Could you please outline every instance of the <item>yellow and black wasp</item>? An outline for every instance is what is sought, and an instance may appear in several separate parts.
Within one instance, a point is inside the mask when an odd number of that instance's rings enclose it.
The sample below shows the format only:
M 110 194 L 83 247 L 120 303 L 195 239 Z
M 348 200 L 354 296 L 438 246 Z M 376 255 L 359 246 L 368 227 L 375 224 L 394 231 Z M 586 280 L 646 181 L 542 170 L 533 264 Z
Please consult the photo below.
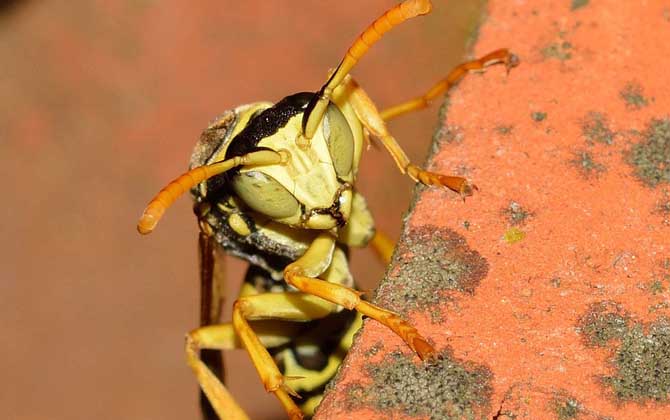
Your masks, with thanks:
M 275 103 L 257 102 L 226 111 L 204 130 L 191 158 L 189 171 L 169 183 L 148 205 L 137 227 L 143 235 L 152 231 L 168 206 L 189 189 L 195 200 L 194 208 L 199 221 L 203 296 L 202 326 L 188 334 L 186 342 L 187 360 L 216 414 L 223 419 L 244 419 L 248 418 L 219 379 L 220 355 L 204 351 L 245 347 L 266 390 L 274 394 L 292 420 L 311 414 L 321 398 L 323 388 L 336 372 L 364 315 L 381 322 L 397 334 L 422 359 L 430 358 L 436 351 L 415 328 L 395 314 L 360 298 L 348 266 L 348 248 L 372 245 L 387 263 L 394 246 L 384 235 L 376 232 L 364 198 L 354 187 L 364 145 L 371 137 L 382 143 L 400 170 L 417 182 L 450 189 L 466 197 L 475 187 L 462 177 L 432 173 L 413 165 L 386 127 L 386 120 L 424 107 L 472 70 L 481 70 L 494 63 L 504 63 L 508 69 L 519 63 L 516 57 L 503 48 L 457 67 L 425 94 L 381 112 L 348 73 L 381 35 L 408 19 L 431 12 L 430 0 L 407 0 L 390 9 L 368 26 L 349 48 L 341 62 L 318 91 L 293 94 Z M 251 263 L 229 323 L 217 324 L 219 305 L 215 255 L 219 249 Z

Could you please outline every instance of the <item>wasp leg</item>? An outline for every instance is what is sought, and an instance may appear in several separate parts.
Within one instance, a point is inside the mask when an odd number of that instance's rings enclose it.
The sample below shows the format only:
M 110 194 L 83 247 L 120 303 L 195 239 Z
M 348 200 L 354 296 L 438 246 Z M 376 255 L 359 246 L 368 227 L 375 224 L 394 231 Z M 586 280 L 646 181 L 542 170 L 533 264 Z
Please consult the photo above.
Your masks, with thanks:
M 517 56 L 511 53 L 506 49 L 499 49 L 477 59 L 463 63 L 451 70 L 446 77 L 438 82 L 429 89 L 425 94 L 380 111 L 380 116 L 387 121 L 407 113 L 425 108 L 429 105 L 430 101 L 447 91 L 458 82 L 467 74 L 471 72 L 479 72 L 485 70 L 486 67 L 497 64 L 504 64 L 508 71 L 519 64 L 519 60 Z
M 311 108 L 307 111 L 303 120 L 303 135 L 300 139 L 308 144 L 320 124 L 329 103 L 334 89 L 340 85 L 353 67 L 383 35 L 394 27 L 409 19 L 430 13 L 432 6 L 430 0 L 407 0 L 388 10 L 368 26 L 353 43 L 336 69 L 317 94 L 317 99 Z
M 267 391 L 274 393 L 291 419 L 303 419 L 303 414 L 290 396 L 300 397 L 297 393 L 289 386 L 269 353 L 250 325 L 248 320 L 272 318 L 276 319 L 300 321 L 307 321 L 324 317 L 335 310 L 335 306 L 309 295 L 293 293 L 272 293 L 239 298 L 233 306 L 233 325 L 238 336 L 248 353 Z
M 290 324 L 279 327 L 268 320 L 307 321 L 324 317 L 336 310 L 336 305 L 303 293 L 269 293 L 240 297 L 233 306 L 233 323 L 209 326 L 196 329 L 187 335 L 186 344 L 187 362 L 194 372 L 199 383 L 220 418 L 228 420 L 248 419 L 246 415 L 219 379 L 211 372 L 198 355 L 198 350 L 202 348 L 222 350 L 243 347 L 247 350 L 267 391 L 275 394 L 291 419 L 302 419 L 302 413 L 291 397 L 297 395 L 286 383 L 284 378 L 267 350 L 290 341 L 294 331 Z
M 458 193 L 463 197 L 471 195 L 476 186 L 469 183 L 464 177 L 443 175 L 425 170 L 411 163 L 408 157 L 388 130 L 384 121 L 373 102 L 365 92 L 351 77 L 347 77 L 345 81 L 346 87 L 341 91 L 342 95 L 346 95 L 360 121 L 369 133 L 380 140 L 394 160 L 401 173 L 406 174 L 415 181 L 423 184 L 446 187 Z M 342 98 L 335 98 L 336 102 Z
M 360 299 L 361 293 L 343 285 L 314 278 L 318 273 L 324 263 L 329 262 L 332 251 L 336 240 L 327 233 L 322 233 L 316 238 L 302 257 L 286 267 L 284 271 L 284 279 L 291 285 L 303 292 L 320 297 L 350 310 L 354 309 L 362 314 L 370 317 L 387 326 L 406 342 L 411 349 L 415 351 L 422 360 L 433 356 L 435 352 L 434 348 L 422 337 L 416 329 L 396 314 Z
M 187 362 L 194 372 L 201 387 L 219 417 L 226 420 L 238 420 L 249 419 L 241 408 L 220 380 L 203 361 L 198 355 L 198 351 L 202 349 L 217 350 L 227 350 L 243 347 L 237 338 L 232 323 L 213 325 L 199 328 L 189 333 L 186 340 L 186 350 Z M 258 321 L 254 326 L 263 345 L 268 348 L 279 346 L 290 341 L 293 334 L 289 324 L 284 324 L 280 326 L 269 321 Z
M 378 230 L 376 230 L 374 235 L 369 244 L 372 248 L 375 253 L 385 265 L 390 264 L 391 260 L 395 247 L 395 243 L 384 233 Z
M 199 353 L 199 348 L 222 349 L 236 348 L 234 337 L 230 334 L 232 330 L 230 324 L 202 327 L 192 332 L 187 335 L 185 349 L 187 362 L 193 371 L 203 392 L 207 397 L 213 409 L 221 419 L 230 420 L 248 420 L 248 417 L 219 379 L 202 360 Z
M 352 202 L 352 208 L 349 220 L 345 226 L 338 231 L 338 242 L 354 247 L 363 247 L 371 245 L 375 253 L 385 265 L 389 265 L 395 246 L 394 242 L 385 234 L 374 227 L 374 221 L 372 216 L 362 195 L 354 190 Z

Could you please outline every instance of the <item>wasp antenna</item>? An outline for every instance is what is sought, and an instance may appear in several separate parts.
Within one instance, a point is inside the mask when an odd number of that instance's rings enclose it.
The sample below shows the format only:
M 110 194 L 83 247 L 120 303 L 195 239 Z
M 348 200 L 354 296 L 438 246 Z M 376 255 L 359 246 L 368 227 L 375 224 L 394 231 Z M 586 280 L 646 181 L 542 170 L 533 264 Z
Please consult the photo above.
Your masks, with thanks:
M 338 67 L 324 87 L 329 87 L 333 89 L 341 83 L 343 79 L 360 59 L 366 54 L 370 47 L 376 43 L 383 35 L 394 27 L 409 19 L 422 15 L 428 14 L 432 8 L 430 0 L 409 0 L 395 6 L 387 11 L 368 26 L 358 37 L 347 51 L 342 61 Z
M 183 194 L 200 183 L 212 177 L 223 173 L 235 167 L 245 165 L 267 165 L 283 163 L 287 160 L 285 151 L 277 152 L 270 150 L 262 150 L 192 169 L 181 175 L 166 185 L 149 203 L 145 209 L 137 225 L 138 232 L 142 234 L 147 234 L 151 233 L 167 209 Z
M 357 38 L 347 51 L 343 59 L 326 83 L 318 93 L 318 100 L 303 118 L 303 135 L 308 140 L 312 138 L 325 112 L 333 91 L 342 81 L 363 55 L 388 31 L 407 20 L 418 16 L 428 14 L 432 8 L 431 0 L 406 0 L 387 11 L 368 26 Z
M 160 219 L 168 208 L 184 193 L 201 182 L 207 179 L 224 172 L 235 166 L 232 159 L 192 169 L 173 180 L 164 187 L 149 203 L 145 209 L 137 225 L 138 232 L 142 234 L 147 234 L 152 232 Z

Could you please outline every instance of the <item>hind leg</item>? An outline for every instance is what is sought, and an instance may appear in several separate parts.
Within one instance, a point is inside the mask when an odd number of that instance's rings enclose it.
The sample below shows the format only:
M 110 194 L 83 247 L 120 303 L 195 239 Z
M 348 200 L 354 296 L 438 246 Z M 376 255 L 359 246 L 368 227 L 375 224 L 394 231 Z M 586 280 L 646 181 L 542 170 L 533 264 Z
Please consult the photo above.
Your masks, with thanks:
M 291 419 L 302 419 L 302 412 L 293 401 L 291 395 L 297 396 L 285 381 L 292 379 L 283 377 L 266 348 L 275 347 L 290 341 L 299 327 L 299 322 L 322 318 L 336 310 L 336 305 L 302 293 L 285 292 L 287 293 L 269 293 L 239 297 L 233 307 L 233 323 L 208 326 L 197 329 L 187 335 L 186 344 L 187 362 L 194 372 L 199 383 L 220 418 L 237 420 L 248 418 L 221 381 L 207 368 L 198 355 L 198 349 L 229 349 L 242 347 L 246 349 L 267 391 L 274 393 Z M 297 321 L 293 327 L 290 323 L 282 324 L 281 328 L 267 320 Z

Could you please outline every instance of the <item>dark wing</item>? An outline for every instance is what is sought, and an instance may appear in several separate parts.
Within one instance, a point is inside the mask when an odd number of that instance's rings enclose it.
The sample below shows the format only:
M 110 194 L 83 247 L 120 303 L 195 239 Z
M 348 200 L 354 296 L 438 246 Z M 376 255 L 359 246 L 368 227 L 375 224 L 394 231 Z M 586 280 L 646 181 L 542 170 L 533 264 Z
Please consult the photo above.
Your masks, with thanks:
M 222 249 L 216 242 L 214 238 L 200 231 L 198 244 L 199 246 L 201 290 L 200 306 L 201 310 L 200 317 L 200 326 L 203 326 L 220 323 L 220 318 L 224 297 L 224 291 L 225 269 Z M 221 351 L 217 350 L 203 349 L 200 357 L 213 373 L 223 381 L 224 369 Z M 201 392 L 200 397 L 201 412 L 205 420 L 219 420 L 217 416 L 205 394 Z

